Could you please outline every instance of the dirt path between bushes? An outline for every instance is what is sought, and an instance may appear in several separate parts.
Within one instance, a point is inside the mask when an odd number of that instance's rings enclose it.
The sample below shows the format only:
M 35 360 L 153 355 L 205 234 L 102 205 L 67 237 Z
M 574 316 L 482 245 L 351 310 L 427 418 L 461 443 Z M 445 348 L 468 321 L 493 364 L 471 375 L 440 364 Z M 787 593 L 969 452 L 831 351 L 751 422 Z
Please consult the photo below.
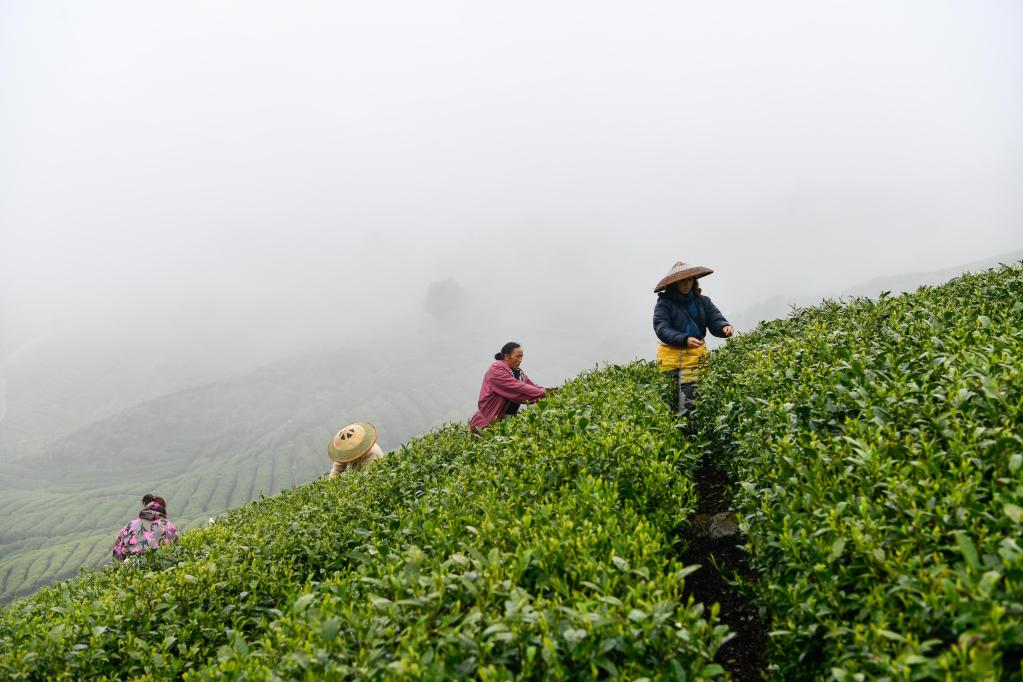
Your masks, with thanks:
M 715 660 L 738 682 L 762 680 L 766 669 L 765 649 L 767 641 L 766 628 L 759 615 L 758 608 L 725 579 L 736 574 L 744 581 L 755 581 L 759 576 L 750 568 L 747 556 L 742 547 L 744 537 L 738 532 L 728 498 L 728 478 L 705 460 L 694 472 L 699 498 L 699 505 L 679 543 L 680 558 L 685 565 L 700 564 L 702 568 L 685 578 L 684 594 L 709 607 L 715 603 L 720 604 L 719 619 L 736 635 L 720 648 Z

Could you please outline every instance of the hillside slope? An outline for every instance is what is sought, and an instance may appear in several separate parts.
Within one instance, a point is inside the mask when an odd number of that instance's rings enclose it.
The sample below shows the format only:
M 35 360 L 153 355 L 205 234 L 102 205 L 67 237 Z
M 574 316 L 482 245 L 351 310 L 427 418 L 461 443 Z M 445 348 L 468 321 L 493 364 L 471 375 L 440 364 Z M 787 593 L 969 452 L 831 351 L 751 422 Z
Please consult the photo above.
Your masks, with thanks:
M 0 465 L 0 604 L 30 593 L 44 585 L 74 574 L 80 567 L 110 561 L 109 544 L 118 528 L 135 514 L 141 494 L 156 491 L 168 500 L 171 516 L 180 527 L 193 528 L 222 511 L 319 477 L 327 470 L 326 441 L 338 426 L 352 420 L 370 420 L 379 427 L 382 447 L 390 449 L 445 422 L 466 420 L 475 407 L 481 377 L 490 361 L 484 331 L 468 333 L 456 327 L 436 329 L 427 355 L 409 351 L 406 339 L 381 339 L 370 346 L 327 349 L 302 354 L 233 377 L 150 400 L 26 450 L 18 460 Z M 559 383 L 600 358 L 633 359 L 635 345 L 620 336 L 586 340 L 564 333 L 529 354 L 531 377 L 544 384 Z
M 132 567 L 112 568 L 54 586 L 0 611 L 0 675 L 36 679 L 147 675 L 160 679 L 373 677 L 570 679 L 593 676 L 695 679 L 727 677 L 714 658 L 730 635 L 715 606 L 686 598 L 686 575 L 719 567 L 680 564 L 680 534 L 697 503 L 693 482 L 698 463 L 723 468 L 735 482 L 732 493 L 757 577 L 743 584 L 772 625 L 768 675 L 773 679 L 1017 680 L 1023 677 L 1023 337 L 1023 269 L 1017 264 L 900 296 L 829 303 L 765 325 L 714 352 L 697 402 L 696 436 L 684 436 L 666 403 L 673 386 L 649 364 L 587 372 L 554 397 L 472 439 L 463 426 L 450 426 L 411 442 L 365 475 L 311 483 L 239 509 Z
M 742 518 L 753 563 L 763 575 L 748 587 L 773 621 L 773 674 L 784 678 L 1014 680 L 1023 678 L 1023 287 L 1023 271 L 1018 263 L 903 295 L 825 304 L 762 326 L 716 352 L 702 391 L 697 413 L 714 458 L 736 481 L 734 502 Z
M 325 441 L 342 422 L 356 415 L 380 426 L 383 447 L 392 447 L 443 422 L 466 415 L 473 385 L 479 381 L 477 368 L 443 374 L 430 373 L 404 359 L 391 367 L 405 379 L 400 383 L 373 375 L 363 358 L 327 356 L 283 365 L 148 401 L 50 443 L 21 460 L 0 467 L 0 603 L 24 595 L 53 580 L 74 574 L 80 567 L 109 560 L 109 545 L 118 528 L 137 511 L 140 494 L 156 490 L 168 500 L 173 520 L 184 528 L 192 527 L 225 510 L 322 476 L 330 466 L 325 454 Z
M 566 385 L 557 396 L 474 439 L 461 424 L 413 441 L 365 474 L 312 483 L 234 511 L 213 525 L 187 534 L 179 544 L 148 556 L 142 567 L 112 568 L 52 587 L 6 609 L 0 616 L 0 675 L 35 678 L 151 675 L 161 677 L 235 675 L 298 677 L 369 675 L 451 678 L 456 676 L 569 678 L 586 671 L 631 677 L 688 675 L 692 679 L 720 676 L 721 668 L 711 662 L 727 632 L 702 605 L 683 601 L 684 576 L 695 569 L 677 562 L 673 534 L 694 505 L 693 488 L 686 476 L 696 457 L 680 434 L 664 397 L 669 387 L 653 366 L 644 364 L 589 373 Z

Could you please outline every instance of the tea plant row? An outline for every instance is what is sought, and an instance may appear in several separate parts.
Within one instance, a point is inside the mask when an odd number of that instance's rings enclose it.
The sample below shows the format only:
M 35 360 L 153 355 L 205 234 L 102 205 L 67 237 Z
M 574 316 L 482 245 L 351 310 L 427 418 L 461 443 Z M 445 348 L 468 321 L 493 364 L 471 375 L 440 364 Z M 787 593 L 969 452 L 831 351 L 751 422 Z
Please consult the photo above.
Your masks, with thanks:
M 775 675 L 791 678 L 874 679 L 1019 679 L 1023 642 L 1023 272 L 1018 266 L 965 276 L 943 285 L 896 297 L 825 304 L 764 325 L 716 353 L 699 402 L 699 421 L 714 453 L 740 483 L 735 498 L 753 557 L 764 578 L 750 587 L 772 616 Z
M 312 483 L 234 511 L 210 527 L 186 534 L 178 545 L 149 555 L 141 565 L 90 573 L 15 604 L 0 614 L 0 677 L 36 679 L 151 676 L 157 678 L 308 678 L 361 676 L 448 679 L 456 677 L 565 679 L 594 676 L 719 678 L 724 672 L 711 661 L 728 632 L 711 611 L 682 597 L 685 576 L 694 569 L 677 563 L 672 533 L 694 506 L 694 490 L 686 476 L 696 455 L 682 439 L 664 395 L 670 388 L 652 365 L 638 364 L 588 373 L 566 385 L 558 395 L 473 439 L 462 425 L 448 427 L 408 444 L 362 475 Z

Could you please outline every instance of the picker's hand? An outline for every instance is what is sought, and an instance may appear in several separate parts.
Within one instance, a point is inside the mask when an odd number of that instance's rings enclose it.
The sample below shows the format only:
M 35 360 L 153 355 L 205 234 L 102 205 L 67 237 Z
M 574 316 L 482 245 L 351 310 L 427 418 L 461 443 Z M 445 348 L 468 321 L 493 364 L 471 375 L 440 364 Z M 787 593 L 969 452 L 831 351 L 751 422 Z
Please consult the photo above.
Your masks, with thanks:
M 734 328 L 730 325 L 724 327 L 722 331 L 726 337 L 730 337 L 732 336 L 734 332 Z
M 687 345 L 691 348 L 697 348 L 704 345 L 704 342 L 700 339 L 693 337 L 687 337 Z

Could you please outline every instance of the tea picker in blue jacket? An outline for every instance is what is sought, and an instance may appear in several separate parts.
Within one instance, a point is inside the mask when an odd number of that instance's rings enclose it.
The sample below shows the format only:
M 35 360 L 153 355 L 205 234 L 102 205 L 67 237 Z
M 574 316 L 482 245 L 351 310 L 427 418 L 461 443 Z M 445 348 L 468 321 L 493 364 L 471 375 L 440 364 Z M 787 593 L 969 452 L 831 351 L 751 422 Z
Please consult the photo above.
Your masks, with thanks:
M 709 351 L 704 340 L 708 331 L 715 336 L 723 338 L 732 336 L 734 329 L 708 296 L 703 295 L 697 280 L 713 273 L 711 269 L 678 261 L 657 284 L 654 291 L 658 296 L 653 315 L 653 325 L 655 333 L 660 342 L 657 355 L 661 371 L 670 372 L 678 378 L 678 409 L 681 416 L 691 410 L 699 378 Z

